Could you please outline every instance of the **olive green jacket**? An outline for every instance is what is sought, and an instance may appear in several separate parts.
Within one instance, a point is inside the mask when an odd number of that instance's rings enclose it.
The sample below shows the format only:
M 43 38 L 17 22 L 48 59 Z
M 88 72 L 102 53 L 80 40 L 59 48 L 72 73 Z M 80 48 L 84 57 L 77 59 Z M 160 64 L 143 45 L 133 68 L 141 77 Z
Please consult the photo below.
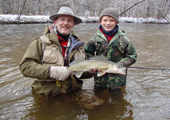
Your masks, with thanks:
M 48 79 L 50 77 L 49 74 L 49 66 L 50 68 L 51 64 L 42 64 L 43 50 L 42 46 L 42 42 L 41 38 L 46 38 L 50 40 L 51 42 L 52 43 L 56 45 L 58 49 L 58 56 L 61 56 L 57 58 L 60 60 L 57 60 L 62 62 L 58 63 L 59 64 L 63 66 L 64 60 L 63 55 L 62 57 L 62 52 L 58 38 L 55 32 L 51 33 L 50 34 L 47 27 L 45 30 L 45 35 L 38 38 L 36 40 L 32 41 L 25 53 L 20 63 L 20 67 L 19 65 L 21 71 L 24 76 L 29 77 L 40 79 Z M 84 51 L 83 48 L 82 44 L 81 46 L 80 46 L 76 48 L 71 51 L 70 52 L 68 58 L 68 64 L 75 59 L 75 55 L 77 55 L 77 51 L 78 52 L 82 50 L 82 52 Z M 78 38 L 72 32 L 72 36 L 76 39 L 78 40 Z
M 54 96 L 60 93 L 59 92 L 59 91 L 63 91 L 65 92 L 60 92 L 61 93 L 65 93 L 73 91 L 80 88 L 83 82 L 79 79 L 83 79 L 92 77 L 94 75 L 87 72 L 83 73 L 82 77 L 78 79 L 72 75 L 66 80 L 68 81 L 63 84 L 66 84 L 61 86 L 61 87 L 56 85 L 55 80 L 51 79 L 49 70 L 51 65 L 57 65 L 64 66 L 65 62 L 66 61 L 67 61 L 67 65 L 79 56 L 83 55 L 85 58 L 83 46 L 85 44 L 81 42 L 80 43 L 78 38 L 72 32 L 71 36 L 74 43 L 71 43 L 71 45 L 68 50 L 68 54 L 65 59 L 64 57 L 63 59 L 62 51 L 58 38 L 55 32 L 50 33 L 47 26 L 45 30 L 45 35 L 42 36 L 31 42 L 22 59 L 19 66 L 21 73 L 26 77 L 36 78 L 32 85 L 33 89 L 37 92 L 36 93 L 47 95 L 52 95 Z M 56 53 L 57 53 L 57 60 L 54 61 L 56 62 L 46 63 L 49 62 L 48 60 L 44 61 L 43 59 L 44 49 L 44 45 L 43 41 L 47 41 L 45 45 L 50 44 L 54 45 Z
M 119 29 L 117 33 L 115 35 L 111 40 L 109 43 L 108 41 L 103 33 L 99 30 L 98 31 L 96 35 L 92 37 L 85 47 L 85 51 L 87 58 L 97 55 L 96 56 L 102 55 L 108 58 L 108 60 L 109 60 L 118 64 L 126 67 L 131 65 L 134 64 L 137 58 L 137 54 L 135 49 L 133 45 L 130 40 L 126 37 L 125 32 Z M 110 74 L 106 74 L 100 77 L 95 76 L 95 85 L 101 87 L 106 87 L 113 88 L 119 86 L 124 86 L 126 83 L 126 75 L 111 74 L 110 72 Z

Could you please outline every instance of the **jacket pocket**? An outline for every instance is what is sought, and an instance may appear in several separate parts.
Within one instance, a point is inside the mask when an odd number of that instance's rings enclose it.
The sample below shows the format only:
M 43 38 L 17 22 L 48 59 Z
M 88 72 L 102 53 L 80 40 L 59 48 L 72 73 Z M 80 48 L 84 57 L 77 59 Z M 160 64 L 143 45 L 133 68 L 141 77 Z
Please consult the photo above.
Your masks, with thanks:
M 43 63 L 49 64 L 53 64 L 62 65 L 63 61 L 63 57 L 62 54 L 61 54 L 59 49 L 58 46 L 54 45 L 47 45 L 45 48 L 43 55 Z

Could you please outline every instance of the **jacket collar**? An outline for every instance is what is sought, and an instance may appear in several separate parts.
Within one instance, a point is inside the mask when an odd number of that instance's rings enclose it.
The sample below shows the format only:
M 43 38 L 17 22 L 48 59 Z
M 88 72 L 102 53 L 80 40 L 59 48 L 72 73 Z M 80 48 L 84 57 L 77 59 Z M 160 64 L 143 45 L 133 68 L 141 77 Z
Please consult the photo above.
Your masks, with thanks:
M 124 31 L 120 29 L 119 29 L 112 39 L 111 40 L 109 44 L 111 43 L 118 38 L 118 37 L 126 34 L 125 31 Z M 107 42 L 107 40 L 104 34 L 99 30 L 98 29 L 97 36 L 98 36 L 103 39 L 100 39 L 100 41 L 106 40 Z
M 119 27 L 117 24 L 114 28 L 114 29 L 108 32 L 103 29 L 102 25 L 99 26 L 100 31 L 103 31 L 101 32 L 107 36 L 112 36 L 113 35 L 118 31 Z

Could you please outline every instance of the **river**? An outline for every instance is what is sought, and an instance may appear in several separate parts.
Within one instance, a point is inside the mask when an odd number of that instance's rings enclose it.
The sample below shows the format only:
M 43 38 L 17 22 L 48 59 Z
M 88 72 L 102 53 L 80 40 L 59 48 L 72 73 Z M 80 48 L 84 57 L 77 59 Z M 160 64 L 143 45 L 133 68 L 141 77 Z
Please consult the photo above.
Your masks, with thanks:
M 32 79 L 23 76 L 20 72 L 19 67 L 18 67 L 24 53 L 31 41 L 44 34 L 44 27 L 49 24 L 23 24 L 17 25 L 13 24 L 9 25 L 0 25 L 0 96 L 0 120 L 34 120 L 32 119 L 42 120 L 111 120 L 166 120 L 170 119 L 170 70 L 164 70 L 136 69 L 128 68 L 127 85 L 122 89 L 123 95 L 121 96 L 110 96 L 106 90 L 96 96 L 105 101 L 102 107 L 90 110 L 81 107 L 73 101 L 63 100 L 58 101 L 58 99 L 54 98 L 44 102 L 39 100 L 39 96 L 33 93 L 30 84 L 32 83 Z M 138 54 L 138 58 L 136 63 L 132 66 L 147 67 L 166 68 L 170 68 L 170 53 L 169 55 L 170 47 L 170 24 L 143 24 L 119 23 L 120 28 L 126 31 L 128 37 L 132 42 L 135 47 Z M 87 42 L 97 31 L 99 24 L 97 23 L 83 23 L 74 27 L 75 34 L 76 32 L 82 41 Z M 82 88 L 92 90 L 93 88 L 93 79 L 87 79 Z

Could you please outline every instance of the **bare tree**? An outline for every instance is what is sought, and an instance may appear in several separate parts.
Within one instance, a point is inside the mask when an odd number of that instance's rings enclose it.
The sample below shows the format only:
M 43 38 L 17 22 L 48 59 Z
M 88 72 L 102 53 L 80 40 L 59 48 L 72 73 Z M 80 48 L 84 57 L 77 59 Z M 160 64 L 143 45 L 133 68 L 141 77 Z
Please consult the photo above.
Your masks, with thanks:
M 29 4 L 28 8 L 29 12 L 28 14 L 31 15 L 32 13 L 32 0 L 29 0 Z
M 162 1 L 158 6 L 154 0 L 153 1 L 153 2 L 156 7 L 158 11 L 157 13 L 157 17 L 158 19 L 163 18 L 164 18 L 169 22 L 170 22 L 169 18 L 166 17 L 166 14 L 165 16 L 162 10 L 164 8 L 161 7 L 162 3 Z
M 0 0 L 0 14 L 4 13 L 3 12 L 2 5 L 2 0 Z
M 83 16 L 99 16 L 101 12 L 104 8 L 111 7 L 109 6 L 115 7 L 121 12 L 120 14 L 121 16 L 130 17 L 149 17 L 162 18 L 166 18 L 167 14 L 169 14 L 170 8 L 170 0 L 118 0 L 69 0 L 28 0 L 27 1 L 23 7 L 23 4 L 26 0 L 0 0 L 0 13 L 5 14 L 17 14 L 34 15 L 38 14 L 43 15 L 48 15 L 53 14 L 57 12 L 61 6 L 67 6 L 71 8 L 74 12 L 76 15 Z
M 23 4 L 22 11 L 21 9 L 20 14 L 18 18 L 18 21 L 20 21 L 20 18 L 24 9 L 26 2 L 26 0 L 25 0 Z

